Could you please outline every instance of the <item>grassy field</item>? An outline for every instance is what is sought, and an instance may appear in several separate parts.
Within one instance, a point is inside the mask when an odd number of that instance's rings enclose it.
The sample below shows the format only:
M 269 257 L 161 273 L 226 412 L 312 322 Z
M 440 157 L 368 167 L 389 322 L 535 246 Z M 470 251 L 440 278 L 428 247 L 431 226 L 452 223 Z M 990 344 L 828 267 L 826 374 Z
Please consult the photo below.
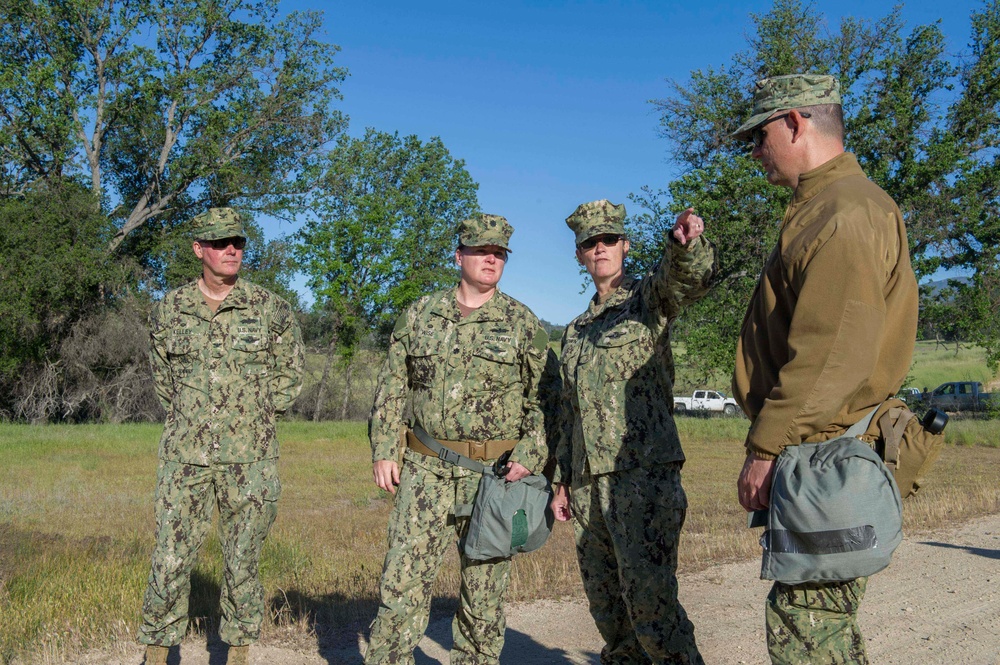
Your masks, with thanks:
M 944 382 L 953 381 L 979 381 L 996 391 L 1000 391 L 1000 374 L 992 373 L 987 366 L 985 351 L 980 347 L 962 344 L 957 351 L 955 344 L 939 345 L 932 341 L 917 341 L 915 349 L 912 367 L 904 385 L 921 389 L 932 390 Z M 719 390 L 728 395 L 731 391 L 731 375 L 721 373 L 711 378 L 707 385 L 703 380 L 691 375 L 682 362 L 686 351 L 683 345 L 674 345 L 675 356 L 678 360 L 677 373 L 675 384 L 676 394 L 689 394 L 693 389 L 704 388 Z
M 67 654 L 134 640 L 152 545 L 152 504 L 159 426 L 0 426 L 0 662 L 63 662 Z M 390 499 L 372 484 L 364 423 L 281 423 L 283 493 L 278 518 L 264 552 L 262 573 L 270 608 L 264 639 L 291 632 L 314 634 L 322 643 L 345 631 L 361 631 L 374 616 Z M 745 529 L 745 514 L 735 500 L 735 479 L 741 465 L 745 419 L 681 418 L 678 424 L 689 460 L 683 474 L 691 506 L 682 540 L 681 570 L 688 571 L 758 555 L 757 533 Z M 956 421 L 949 426 L 950 442 L 922 494 L 906 502 L 906 530 L 931 530 L 977 515 L 1000 512 L 1000 421 Z M 559 523 L 553 537 L 543 550 L 516 558 L 511 594 L 514 600 L 575 596 L 581 593 L 570 525 Z M 196 630 L 211 632 L 217 627 L 221 554 L 214 535 L 205 545 L 193 576 L 192 611 Z M 457 586 L 457 556 L 450 556 L 434 588 L 439 610 L 453 608 Z
M 998 376 L 990 372 L 985 361 L 985 352 L 979 347 L 962 345 L 957 352 L 954 343 L 946 347 L 935 344 L 933 341 L 919 341 L 916 346 L 913 361 L 913 366 L 907 385 L 921 389 L 932 390 L 943 383 L 950 381 L 978 381 L 986 385 L 997 385 Z

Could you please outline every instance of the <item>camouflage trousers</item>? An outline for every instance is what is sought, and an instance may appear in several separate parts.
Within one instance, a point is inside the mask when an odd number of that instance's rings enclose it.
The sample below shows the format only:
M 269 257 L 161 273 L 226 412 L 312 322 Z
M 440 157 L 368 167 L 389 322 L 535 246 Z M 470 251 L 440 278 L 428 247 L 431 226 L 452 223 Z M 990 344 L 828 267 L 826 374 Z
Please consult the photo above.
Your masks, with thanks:
M 454 518 L 455 504 L 472 504 L 480 476 L 433 458 L 407 451 L 388 528 L 388 547 L 380 587 L 380 607 L 372 626 L 370 640 L 364 662 L 368 665 L 383 664 L 413 664 L 412 653 L 427 628 L 433 584 L 446 552 L 468 526 L 468 518 Z M 461 586 L 458 610 L 452 624 L 453 642 L 450 658 L 452 664 L 498 664 L 507 622 L 502 607 L 510 581 L 510 559 L 473 561 L 460 554 Z
M 847 582 L 791 585 L 775 582 L 767 598 L 766 613 L 767 644 L 772 663 L 778 665 L 868 665 L 864 641 L 857 623 L 857 613 L 866 588 L 867 578 L 860 578 Z
M 687 502 L 680 478 L 680 464 L 666 464 L 598 475 L 571 491 L 571 503 L 574 516 L 578 559 L 591 613 L 606 644 L 601 653 L 601 663 L 619 665 L 657 663 L 704 664 L 695 642 L 693 626 L 679 602 L 676 574 L 679 536 L 686 514 Z
M 224 575 L 221 593 L 220 639 L 231 645 L 246 645 L 258 640 L 265 610 L 264 593 L 258 574 L 261 549 L 276 516 L 280 487 L 275 458 L 252 463 L 218 465 L 205 467 L 160 460 L 155 501 L 156 541 L 144 602 L 138 641 L 144 644 L 171 646 L 181 642 L 187 629 L 191 574 L 200 547 L 211 526 L 215 505 L 219 508 L 219 533 L 224 559 Z

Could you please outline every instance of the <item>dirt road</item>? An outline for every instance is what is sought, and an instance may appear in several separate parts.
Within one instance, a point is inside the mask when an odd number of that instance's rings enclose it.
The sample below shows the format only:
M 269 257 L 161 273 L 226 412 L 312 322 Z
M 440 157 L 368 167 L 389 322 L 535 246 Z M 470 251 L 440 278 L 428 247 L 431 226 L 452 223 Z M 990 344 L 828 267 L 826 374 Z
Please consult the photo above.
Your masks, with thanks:
M 860 615 L 871 661 L 879 665 L 1000 665 L 1000 514 L 965 524 L 956 530 L 906 538 L 897 550 L 890 568 L 871 579 Z M 763 640 L 763 602 L 770 584 L 758 579 L 758 561 L 721 566 L 680 579 L 682 601 L 696 627 L 696 637 L 708 665 L 754 665 L 768 663 Z M 510 606 L 507 639 L 501 661 L 502 665 L 547 665 L 596 664 L 602 644 L 584 602 L 538 602 Z M 345 637 L 341 643 L 319 648 L 314 639 L 295 644 L 263 644 L 255 646 L 251 660 L 255 665 L 356 665 L 362 662 L 363 636 Z M 450 617 L 435 617 L 415 656 L 417 665 L 447 664 L 450 641 Z M 189 641 L 171 656 L 170 665 L 222 665 L 224 654 L 200 641 Z M 138 646 L 125 654 L 91 654 L 78 661 L 82 665 L 136 665 L 142 661 Z

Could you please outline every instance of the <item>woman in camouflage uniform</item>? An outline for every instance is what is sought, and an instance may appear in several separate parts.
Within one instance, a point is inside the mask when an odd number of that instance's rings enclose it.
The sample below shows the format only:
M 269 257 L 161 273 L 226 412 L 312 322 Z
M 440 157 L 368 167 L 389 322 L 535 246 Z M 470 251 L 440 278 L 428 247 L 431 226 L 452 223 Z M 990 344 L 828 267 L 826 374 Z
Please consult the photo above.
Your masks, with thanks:
M 592 614 L 606 643 L 601 656 L 602 663 L 703 663 L 694 641 L 693 627 L 677 599 L 677 547 L 687 505 L 679 474 L 684 458 L 672 416 L 673 363 L 668 328 L 683 306 L 705 295 L 717 270 L 715 247 L 701 236 L 704 222 L 689 209 L 680 215 L 666 243 L 663 259 L 655 272 L 641 279 L 626 276 L 623 263 L 630 244 L 624 233 L 625 207 L 602 200 L 581 205 L 566 221 L 576 236 L 576 256 L 591 276 L 597 291 L 587 310 L 566 327 L 562 349 L 563 408 L 561 433 L 556 445 L 555 496 L 552 504 L 558 520 L 575 519 L 577 554 Z

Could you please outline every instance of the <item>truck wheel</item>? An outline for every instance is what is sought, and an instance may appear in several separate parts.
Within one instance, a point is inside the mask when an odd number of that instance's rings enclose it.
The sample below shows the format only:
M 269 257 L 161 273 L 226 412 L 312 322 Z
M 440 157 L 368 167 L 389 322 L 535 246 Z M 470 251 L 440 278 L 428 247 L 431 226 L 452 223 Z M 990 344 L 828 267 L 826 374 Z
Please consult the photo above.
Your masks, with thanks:
M 680 414 L 685 412 L 686 410 L 686 406 L 682 403 L 676 403 L 674 409 L 675 413 Z
M 737 406 L 730 404 L 725 405 L 723 410 L 725 415 L 732 416 L 737 413 Z

